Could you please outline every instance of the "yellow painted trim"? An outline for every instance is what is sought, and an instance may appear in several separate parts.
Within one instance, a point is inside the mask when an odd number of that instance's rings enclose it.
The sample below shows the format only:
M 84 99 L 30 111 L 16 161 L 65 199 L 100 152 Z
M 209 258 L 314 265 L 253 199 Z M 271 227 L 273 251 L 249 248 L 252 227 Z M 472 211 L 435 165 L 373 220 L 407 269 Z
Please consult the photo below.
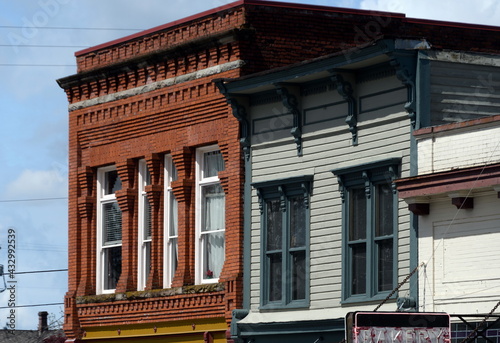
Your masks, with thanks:
M 143 339 L 146 337 L 154 338 L 160 336 L 167 342 L 171 339 L 180 342 L 188 343 L 193 342 L 200 343 L 203 339 L 204 332 L 211 332 L 214 338 L 213 343 L 220 343 L 226 342 L 225 333 L 228 327 L 224 318 L 206 318 L 204 319 L 199 319 L 176 321 L 157 322 L 141 324 L 120 324 L 111 326 L 93 327 L 87 327 L 83 328 L 85 333 L 82 339 L 87 341 L 90 340 L 97 340 L 112 339 L 110 342 L 118 338 L 127 338 L 140 337 Z M 168 336 L 173 336 L 169 339 L 168 340 Z

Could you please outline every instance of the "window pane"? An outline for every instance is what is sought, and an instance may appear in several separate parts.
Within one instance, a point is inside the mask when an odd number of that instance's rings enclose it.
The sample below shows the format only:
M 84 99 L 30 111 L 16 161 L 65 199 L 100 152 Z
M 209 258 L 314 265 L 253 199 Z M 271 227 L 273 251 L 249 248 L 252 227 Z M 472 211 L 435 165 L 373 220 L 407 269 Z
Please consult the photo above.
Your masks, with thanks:
M 377 242 L 378 256 L 378 291 L 388 291 L 392 290 L 393 284 L 393 239 L 386 239 Z
M 349 190 L 349 240 L 353 241 L 367 238 L 366 237 L 366 233 L 367 221 L 366 223 L 367 211 L 366 204 L 367 202 L 364 189 L 362 188 Z
M 298 196 L 290 199 L 290 248 L 299 247 L 304 247 L 306 239 L 306 232 L 305 228 L 306 222 L 306 214 L 304 200 L 304 196 Z
M 204 273 L 203 278 L 209 279 L 214 278 L 218 278 L 220 275 L 224 261 L 224 232 L 212 232 L 203 235 L 202 240 L 204 256 L 203 262 L 204 264 Z
M 366 244 L 357 244 L 351 246 L 352 268 L 352 290 L 351 292 L 353 295 L 358 294 L 362 294 L 366 293 Z
M 225 195 L 222 188 L 220 184 L 215 184 L 211 185 L 202 187 L 202 204 L 203 214 L 202 231 L 224 230 L 225 226 Z
M 144 178 L 145 185 L 151 185 L 151 175 L 149 171 L 149 169 L 146 163 L 145 168 L 145 174 L 146 174 Z
M 176 238 L 171 238 L 170 240 L 170 244 L 169 248 L 170 252 L 170 273 L 172 279 L 176 271 L 178 264 L 178 239 Z
M 178 234 L 178 204 L 173 193 L 174 192 L 170 192 L 170 204 L 169 208 L 170 212 L 169 221 L 169 235 L 172 236 L 177 236 Z
M 121 263 L 122 257 L 121 250 L 121 246 L 117 247 L 107 248 L 103 249 L 104 257 L 104 273 L 103 277 L 104 281 L 104 289 L 106 290 L 115 289 L 119 278 L 121 274 Z
M 394 198 L 391 185 L 389 184 L 381 184 L 376 187 L 377 192 L 376 213 L 377 217 L 376 224 L 376 235 L 377 237 L 389 235 L 393 235 L 394 211 Z
M 122 186 L 121 181 L 116 170 L 111 171 L 105 172 L 105 177 L 104 184 L 105 182 L 104 191 L 104 195 L 114 194 L 117 190 L 121 190 Z
M 203 176 L 204 178 L 216 176 L 218 175 L 218 172 L 224 170 L 224 161 L 222 155 L 220 151 L 212 151 L 204 153 L 203 170 Z
M 292 253 L 292 300 L 298 300 L 305 299 L 306 289 L 306 266 L 305 251 L 297 251 Z
M 278 199 L 266 201 L 267 222 L 266 220 L 267 240 L 267 247 L 266 251 L 282 250 L 282 213 L 280 207 L 280 200 Z
M 121 228 L 122 222 L 122 218 L 121 211 L 119 207 L 117 202 L 111 202 L 103 204 L 103 225 L 104 245 L 116 244 L 121 242 L 122 236 L 122 232 Z
M 282 299 L 282 257 L 280 252 L 276 254 L 272 254 L 268 255 L 269 263 L 269 276 L 268 274 L 269 282 L 269 290 L 268 288 L 269 296 L 269 301 L 278 301 Z
M 170 178 L 171 176 L 171 181 L 176 181 L 178 178 L 177 170 L 174 163 L 173 164 L 173 160 L 171 163 L 171 168 L 170 172 L 171 172 Z
M 146 195 L 144 197 L 144 239 L 151 239 L 151 231 L 152 227 L 151 222 L 151 214 L 152 216 L 151 210 L 151 206 L 149 200 Z
M 144 245 L 144 273 L 145 279 L 144 278 L 144 283 L 145 285 L 147 281 L 150 273 L 151 267 L 151 242 L 145 242 Z

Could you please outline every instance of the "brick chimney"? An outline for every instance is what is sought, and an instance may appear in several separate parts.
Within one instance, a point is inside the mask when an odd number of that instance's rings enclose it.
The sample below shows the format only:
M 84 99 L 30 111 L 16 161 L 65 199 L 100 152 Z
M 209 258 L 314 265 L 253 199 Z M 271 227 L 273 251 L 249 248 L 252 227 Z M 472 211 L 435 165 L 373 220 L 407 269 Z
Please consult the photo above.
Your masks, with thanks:
M 47 323 L 48 312 L 44 311 L 40 311 L 42 312 L 38 312 L 39 320 L 38 329 L 38 333 L 39 337 L 43 333 L 48 330 L 48 321 Z

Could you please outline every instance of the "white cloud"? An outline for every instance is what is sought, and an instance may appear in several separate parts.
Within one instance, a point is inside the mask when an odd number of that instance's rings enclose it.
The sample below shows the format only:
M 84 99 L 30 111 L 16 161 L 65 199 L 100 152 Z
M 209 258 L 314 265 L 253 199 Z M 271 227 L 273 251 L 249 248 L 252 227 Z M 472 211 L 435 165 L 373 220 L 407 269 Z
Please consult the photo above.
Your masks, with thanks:
M 58 197 L 63 197 L 67 195 L 67 177 L 64 173 L 63 168 L 59 168 L 58 166 L 54 166 L 54 168 L 47 170 L 36 170 L 26 169 L 13 181 L 6 186 L 6 197 L 10 199 L 32 199 Z
M 443 0 L 439 1 L 429 0 L 414 1 L 392 0 L 363 0 L 360 4 L 360 8 L 365 9 L 386 11 L 404 13 L 407 17 L 448 21 L 489 25 L 497 25 L 500 21 L 500 5 L 493 0 L 478 0 L 473 2 L 469 1 Z

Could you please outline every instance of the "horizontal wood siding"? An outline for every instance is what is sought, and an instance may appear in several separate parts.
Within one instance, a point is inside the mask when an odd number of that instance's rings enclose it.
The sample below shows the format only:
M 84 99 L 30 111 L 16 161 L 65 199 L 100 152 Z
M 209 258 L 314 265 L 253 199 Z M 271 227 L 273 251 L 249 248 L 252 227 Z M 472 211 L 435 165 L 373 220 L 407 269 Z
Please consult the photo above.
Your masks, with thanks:
M 314 175 L 313 188 L 311 197 L 310 244 L 310 270 L 311 274 L 310 287 L 310 309 L 339 307 L 341 299 L 342 271 L 342 203 L 338 189 L 337 177 L 330 171 L 335 168 L 358 165 L 394 157 L 402 158 L 402 176 L 409 176 L 410 121 L 403 107 L 405 100 L 400 89 L 401 85 L 395 78 L 391 78 L 365 82 L 357 86 L 358 98 L 366 97 L 374 111 L 367 111 L 359 115 L 358 120 L 359 146 L 351 145 L 351 133 L 344 117 L 305 126 L 303 132 L 303 156 L 298 157 L 295 144 L 291 135 L 252 145 L 252 182 L 257 182 L 309 174 Z M 260 214 L 256 190 L 252 191 L 252 213 L 251 306 L 253 310 L 257 310 L 260 303 Z M 405 202 L 399 201 L 399 217 L 398 249 L 400 256 L 398 276 L 401 281 L 409 272 L 409 214 Z M 331 89 L 321 94 L 313 94 L 314 102 L 307 97 L 301 100 L 303 104 L 307 104 L 310 108 L 340 102 L 341 99 L 335 89 Z M 262 110 L 269 112 L 273 108 L 280 108 L 280 104 L 268 104 L 252 107 L 252 117 L 257 116 L 262 117 Z M 369 96 L 382 91 L 385 95 L 382 100 Z M 364 306 L 356 305 L 355 309 L 374 309 L 374 304 Z M 409 288 L 406 284 L 402 289 L 403 293 Z M 394 309 L 393 303 L 386 309 Z M 257 142 L 254 136 L 252 142 Z
M 445 123 L 461 121 L 500 114 L 500 68 L 493 66 L 458 63 L 439 61 L 434 60 L 430 62 L 431 70 L 431 86 L 430 90 L 431 98 L 431 125 L 436 125 Z

